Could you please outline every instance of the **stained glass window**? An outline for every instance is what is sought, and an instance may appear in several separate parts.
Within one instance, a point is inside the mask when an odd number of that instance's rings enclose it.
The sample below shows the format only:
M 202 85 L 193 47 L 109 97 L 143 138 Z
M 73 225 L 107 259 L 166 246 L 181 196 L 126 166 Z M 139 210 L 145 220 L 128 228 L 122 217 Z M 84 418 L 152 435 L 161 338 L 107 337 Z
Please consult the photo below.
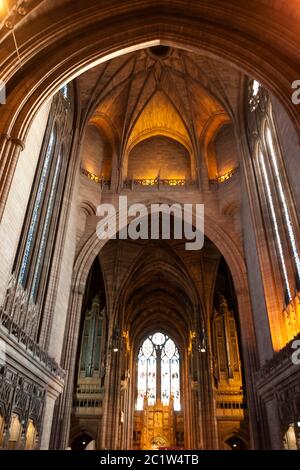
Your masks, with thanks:
M 54 259 L 56 243 L 62 243 L 56 237 L 59 221 L 61 216 L 60 212 L 66 181 L 73 137 L 74 115 L 74 91 L 72 85 L 66 85 L 53 97 L 45 133 L 44 141 L 40 153 L 30 199 L 29 199 L 18 248 L 13 267 L 13 272 L 18 281 L 18 290 L 23 292 L 29 300 L 21 311 L 22 317 L 17 319 L 22 324 L 34 324 L 27 333 L 36 341 L 39 335 L 44 333 L 41 327 L 43 301 L 48 287 L 47 279 L 52 266 L 52 259 Z M 11 295 L 17 295 L 14 291 Z
M 139 351 L 138 358 L 137 410 L 143 410 L 144 400 L 147 399 L 148 405 L 153 406 L 159 397 L 157 395 L 159 387 L 161 394 L 160 399 L 163 405 L 169 405 L 171 396 L 174 402 L 174 410 L 180 410 L 180 375 L 179 352 L 173 340 L 161 332 L 158 332 L 145 339 Z
M 292 300 L 291 299 L 291 293 L 288 276 L 282 245 L 278 223 L 274 205 L 274 201 L 272 195 L 271 188 L 267 171 L 266 167 L 263 153 L 259 149 L 259 159 L 262 171 L 266 192 L 266 194 L 270 210 L 271 216 L 272 221 L 274 229 L 276 243 L 279 255 L 280 265 L 281 263 L 282 270 L 285 286 L 286 293 L 288 301 Z
M 252 142 L 251 147 L 256 148 L 255 157 L 258 164 L 258 175 L 260 174 L 262 181 L 262 186 L 270 218 L 282 279 L 284 290 L 284 303 L 287 305 L 291 302 L 295 288 L 298 289 L 300 285 L 300 264 L 299 247 L 297 237 L 297 230 L 298 222 L 294 213 L 291 211 L 292 201 L 290 198 L 288 182 L 285 176 L 282 151 L 278 139 L 275 123 L 275 117 L 273 112 L 272 103 L 268 93 L 256 79 L 249 82 L 249 90 L 248 99 L 249 109 L 254 115 L 249 117 L 249 142 Z M 293 273 L 287 255 L 291 251 L 294 271 Z M 253 146 L 253 136 L 257 136 L 255 144 Z
M 298 279 L 300 279 L 300 259 L 295 237 L 294 228 L 292 223 L 290 214 L 287 202 L 285 193 L 281 179 L 278 163 L 277 154 L 275 148 L 271 131 L 269 127 L 270 126 L 266 126 L 266 132 L 265 134 L 267 147 L 270 154 L 276 182 L 281 203 L 282 204 L 283 214 L 285 221 L 289 240 L 295 263 Z
M 40 212 L 46 188 L 46 186 L 50 169 L 55 146 L 57 131 L 55 126 L 51 132 L 43 165 L 36 197 L 28 233 L 23 257 L 19 274 L 19 283 L 24 286 L 26 282 L 27 273 L 32 249 L 33 245 Z
M 42 232 L 41 240 L 39 248 L 31 290 L 31 299 L 36 300 L 36 296 L 39 283 L 42 266 L 46 249 L 49 231 L 51 217 L 54 209 L 55 197 L 57 194 L 62 158 L 60 153 L 56 162 L 55 172 L 52 183 L 51 190 L 48 202 L 47 210 Z

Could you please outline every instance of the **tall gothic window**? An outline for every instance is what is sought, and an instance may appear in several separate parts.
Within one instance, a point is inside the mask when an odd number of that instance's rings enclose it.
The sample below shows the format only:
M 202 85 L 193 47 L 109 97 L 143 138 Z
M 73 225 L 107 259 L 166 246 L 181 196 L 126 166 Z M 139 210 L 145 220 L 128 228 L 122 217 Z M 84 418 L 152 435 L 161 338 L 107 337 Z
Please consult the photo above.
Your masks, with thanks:
M 258 180 L 260 174 L 261 186 L 258 182 L 258 187 L 262 187 L 265 193 L 260 195 L 262 200 L 266 201 L 268 214 L 271 222 L 284 291 L 284 302 L 287 306 L 291 301 L 296 290 L 300 291 L 300 263 L 298 242 L 296 235 L 295 227 L 297 223 L 295 215 L 291 213 L 292 199 L 287 183 L 281 150 L 276 130 L 271 101 L 267 92 L 255 79 L 249 84 L 249 108 L 252 115 L 251 124 L 252 135 L 256 136 L 252 151 L 257 171 Z M 290 253 L 292 258 L 292 270 L 289 260 Z
M 264 183 L 265 187 L 266 196 L 268 203 L 271 218 L 273 227 L 280 265 L 284 282 L 285 294 L 285 300 L 287 304 L 291 299 L 291 293 L 286 263 L 281 237 L 278 219 L 275 208 L 275 203 L 272 195 L 272 191 L 265 160 L 265 157 L 259 145 L 258 152 L 258 160 L 260 164 Z
M 37 339 L 39 323 L 39 315 L 45 293 L 50 266 L 54 248 L 68 165 L 73 134 L 74 106 L 73 87 L 67 84 L 53 98 L 37 168 L 31 195 L 27 209 L 13 271 L 14 287 L 9 289 L 9 295 L 14 297 L 11 302 L 12 306 L 11 315 L 22 328 L 33 338 Z
M 144 405 L 144 401 L 146 397 L 149 406 L 153 405 L 159 400 L 165 405 L 169 405 L 171 398 L 174 402 L 174 410 L 180 410 L 180 361 L 178 349 L 173 340 L 161 332 L 158 332 L 145 339 L 139 351 L 138 358 L 138 382 L 137 387 L 138 391 L 137 402 L 137 410 L 142 410 Z
M 51 130 L 50 136 L 48 140 L 47 147 L 45 155 L 35 200 L 26 240 L 24 253 L 22 259 L 21 266 L 18 279 L 19 283 L 25 287 L 29 266 L 29 262 L 31 257 L 39 219 L 41 212 L 48 179 L 57 139 L 57 128 L 54 126 Z
M 279 197 L 281 204 L 283 216 L 285 222 L 287 234 L 289 241 L 290 246 L 294 260 L 298 288 L 300 288 L 300 265 L 299 252 L 296 241 L 294 227 L 292 221 L 292 217 L 288 206 L 286 194 L 282 180 L 279 168 L 279 160 L 278 156 L 279 150 L 279 146 L 276 145 L 275 140 L 276 137 L 273 135 L 269 122 L 265 127 L 265 138 L 266 148 L 271 161 L 272 168 L 273 170 L 278 192 Z

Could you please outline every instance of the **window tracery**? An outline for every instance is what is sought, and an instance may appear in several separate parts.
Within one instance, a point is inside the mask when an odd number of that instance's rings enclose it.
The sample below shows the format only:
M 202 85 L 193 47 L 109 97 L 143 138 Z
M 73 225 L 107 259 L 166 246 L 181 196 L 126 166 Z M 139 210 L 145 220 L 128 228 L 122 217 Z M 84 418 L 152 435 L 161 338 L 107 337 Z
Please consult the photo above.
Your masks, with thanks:
M 137 410 L 143 410 L 145 397 L 149 406 L 154 405 L 158 399 L 164 405 L 169 405 L 171 399 L 174 399 L 174 410 L 180 410 L 180 362 L 178 349 L 173 340 L 161 332 L 157 332 L 145 339 L 139 351 L 138 358 L 138 383 Z
M 55 235 L 57 230 L 73 135 L 74 107 L 74 95 L 72 86 L 66 85 L 54 96 L 49 114 L 48 121 L 37 167 L 31 196 L 28 205 L 21 235 L 12 273 L 12 279 L 9 283 L 5 300 L 4 309 L 16 324 L 22 327 L 25 333 L 35 340 L 37 339 L 40 321 L 40 311 L 46 288 L 46 281 L 51 265 L 51 259 L 54 248 Z

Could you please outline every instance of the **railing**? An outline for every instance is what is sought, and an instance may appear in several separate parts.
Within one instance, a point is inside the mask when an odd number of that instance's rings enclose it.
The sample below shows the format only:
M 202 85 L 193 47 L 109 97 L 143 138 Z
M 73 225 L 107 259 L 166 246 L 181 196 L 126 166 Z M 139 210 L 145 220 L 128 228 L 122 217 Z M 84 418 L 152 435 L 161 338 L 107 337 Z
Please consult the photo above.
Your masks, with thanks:
M 191 188 L 192 189 L 197 187 L 196 181 L 183 179 L 162 179 L 158 177 L 157 178 L 133 179 L 125 180 L 123 184 L 123 189 L 138 190 L 143 190 L 148 189 L 152 190 L 154 189 L 158 190 L 162 189 L 175 190 L 181 190 L 182 188 L 187 189 Z
M 242 410 L 246 410 L 247 408 L 247 404 L 244 402 L 217 402 L 217 405 L 216 405 L 218 409 L 224 409 L 237 410 L 235 409 Z
M 76 393 L 79 394 L 102 394 L 100 385 L 96 384 L 77 384 L 76 389 Z
M 81 174 L 85 176 L 92 181 L 93 181 L 99 184 L 100 185 L 102 190 L 106 189 L 110 189 L 111 183 L 111 181 L 109 180 L 94 174 L 83 168 L 81 168 Z
M 31 353 L 33 357 L 43 364 L 50 372 L 61 379 L 65 379 L 65 371 L 59 366 L 55 360 L 51 357 L 27 334 L 24 331 L 19 325 L 14 322 L 12 318 L 5 312 L 3 308 L 0 308 L 0 325 L 5 329 L 7 333 L 11 336 L 19 343 L 25 347 L 26 351 Z
M 134 190 L 157 189 L 155 190 L 164 189 L 172 189 L 176 190 L 184 188 L 187 189 L 193 189 L 197 188 L 197 182 L 193 180 L 171 178 L 169 179 L 163 179 L 159 177 L 154 178 L 148 178 L 128 179 L 123 182 L 123 189 Z M 85 176 L 92 181 L 100 185 L 102 190 L 109 190 L 111 186 L 111 181 L 88 171 L 87 169 L 81 168 L 81 174 Z
M 76 408 L 101 408 L 102 406 L 102 399 L 98 398 L 92 398 L 76 397 L 73 401 L 73 407 Z
M 131 190 L 138 189 L 164 189 L 180 189 L 178 188 L 195 189 L 197 186 L 197 182 L 193 180 L 170 178 L 172 179 L 162 179 L 158 177 L 154 178 L 146 178 L 128 179 L 123 182 L 123 189 L 127 189 Z M 111 180 L 105 178 L 92 173 L 85 169 L 81 167 L 81 174 L 85 176 L 92 181 L 100 185 L 102 190 L 109 190 L 111 186 Z M 224 174 L 209 180 L 210 184 L 213 185 L 223 183 L 231 179 L 239 171 L 238 167 L 228 171 Z
M 225 174 L 218 176 L 214 179 L 210 179 L 209 181 L 211 185 L 223 183 L 231 179 L 234 175 L 238 173 L 239 169 L 238 167 L 236 168 L 234 168 L 226 172 Z
M 101 408 L 103 400 L 103 389 L 97 384 L 77 384 L 75 395 L 74 393 L 73 406 L 75 408 Z

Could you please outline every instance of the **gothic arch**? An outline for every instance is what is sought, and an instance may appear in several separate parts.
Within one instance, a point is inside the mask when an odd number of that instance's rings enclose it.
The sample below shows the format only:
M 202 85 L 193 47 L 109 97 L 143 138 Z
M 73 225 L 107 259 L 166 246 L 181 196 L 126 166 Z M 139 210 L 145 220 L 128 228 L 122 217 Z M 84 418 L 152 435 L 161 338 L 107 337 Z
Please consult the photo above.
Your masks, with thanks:
M 255 77 L 276 96 L 295 123 L 295 128 L 300 129 L 300 109 L 291 103 L 291 84 L 298 72 L 297 66 L 299 42 L 290 11 L 282 13 L 275 10 L 278 0 L 272 1 L 272 7 L 268 6 L 268 0 L 255 0 L 256 8 L 249 12 L 245 2 L 232 1 L 227 4 L 219 0 L 206 0 L 192 1 L 187 9 L 185 0 L 168 0 L 164 2 L 145 0 L 133 3 L 126 0 L 99 3 L 95 0 L 87 0 L 83 12 L 80 5 L 76 5 L 73 12 L 60 0 L 49 15 L 40 15 L 48 11 L 45 1 L 36 0 L 33 15 L 17 26 L 20 43 L 21 70 L 9 37 L 3 37 L 1 54 L 3 76 L 7 83 L 8 98 L 0 125 L 0 152 L 4 170 L 0 183 L 0 218 L 14 173 L 15 166 L 21 150 L 25 147 L 28 130 L 39 109 L 65 83 L 89 68 L 114 56 L 152 45 L 163 44 L 192 51 L 205 53 L 206 57 L 221 58 L 245 73 Z M 227 215 L 219 217 L 212 212 L 206 216 L 206 235 L 218 248 L 225 258 L 231 270 L 239 305 L 246 374 L 249 386 L 249 402 L 253 400 L 251 391 L 252 377 L 256 369 L 256 345 L 250 304 L 247 271 L 239 239 L 222 225 Z M 78 317 L 82 301 L 81 297 L 92 262 L 104 245 L 93 233 L 82 240 L 76 256 L 65 335 L 67 339 L 62 356 L 62 365 L 72 374 L 72 368 L 68 368 L 78 336 Z M 124 27 L 126 35 L 116 28 L 117 20 L 126 16 Z M 84 203 L 84 209 L 93 220 L 93 208 Z M 67 200 L 71 197 L 70 182 L 68 182 Z M 230 213 L 235 209 L 228 205 L 224 211 Z M 47 55 L 48 60 L 40 66 L 41 58 Z M 83 129 L 84 125 L 80 130 L 77 126 L 76 139 Z M 65 214 L 70 209 L 66 201 Z M 146 21 L 141 29 L 141 18 Z M 48 346 L 48 340 L 43 338 L 43 343 Z M 250 412 L 255 413 L 253 403 Z M 79 38 L 81 43 L 76 51 Z M 262 33 L 257 35 L 258 27 Z M 75 174 L 74 163 L 72 173 Z
M 210 215 L 205 214 L 205 234 L 216 246 L 224 257 L 228 265 L 232 275 L 237 297 L 239 309 L 241 313 L 241 324 L 243 332 L 243 342 L 252 355 L 255 355 L 255 342 L 249 294 L 248 294 L 246 266 L 242 254 L 232 238 L 220 226 Z M 78 254 L 74 264 L 73 277 L 73 291 L 78 292 L 83 292 L 88 274 L 93 261 L 108 240 L 99 240 L 95 230 L 86 242 Z M 164 199 L 157 202 L 161 202 L 172 203 L 174 202 Z M 245 328 L 242 326 L 245 321 Z M 149 208 L 150 204 L 145 204 Z
M 76 446 L 80 445 L 82 440 L 90 440 L 86 443 L 88 444 L 92 441 L 95 441 L 95 437 L 93 433 L 89 430 L 83 429 L 79 427 L 76 429 L 75 427 L 75 429 L 70 437 L 71 446 L 72 450 L 78 450 L 78 448 L 73 449 L 74 444 Z
M 244 447 L 243 451 L 244 450 L 246 450 L 248 446 L 246 437 L 241 432 L 239 429 L 233 429 L 231 432 L 224 436 L 222 440 L 224 445 L 230 446 L 229 442 L 230 440 L 234 440 L 236 439 L 238 443 L 239 441 Z
M 185 1 L 170 1 L 168 5 L 154 4 L 148 0 L 138 5 L 125 0 L 121 5 L 116 1 L 110 2 L 108 10 L 106 3 L 101 7 L 96 0 L 89 0 L 83 11 L 80 5 L 73 6 L 73 15 L 66 15 L 65 4 L 45 16 L 43 41 L 40 40 L 40 33 L 38 22 L 33 25 L 29 21 L 19 26 L 19 38 L 24 42 L 20 48 L 22 68 L 20 73 L 18 59 L 8 38 L 3 41 L 3 59 L 2 76 L 7 83 L 8 99 L 3 111 L 0 132 L 2 136 L 1 148 L 6 168 L 0 191 L 6 199 L 20 150 L 24 147 L 27 133 L 34 117 L 43 104 L 65 83 L 96 64 L 133 50 L 153 45 L 163 44 L 193 51 L 203 50 L 209 55 L 220 57 L 258 80 L 277 96 L 299 129 L 300 126 L 300 110 L 291 102 L 291 84 L 297 75 L 296 62 L 298 55 L 298 40 L 291 14 L 284 17 L 285 27 L 280 26 L 286 39 L 284 43 L 278 44 L 278 54 L 274 55 L 274 38 L 278 37 L 277 27 L 282 24 L 283 16 L 273 9 L 270 22 L 270 8 L 260 5 L 261 13 L 259 17 L 245 5 L 226 4 L 216 1 L 212 3 L 207 0 L 192 3 L 187 10 Z M 123 29 L 126 35 L 115 29 L 114 18 L 123 13 Z M 41 64 L 40 58 L 43 53 L 47 53 L 47 60 Z M 259 40 L 256 33 L 258 25 L 263 37 Z M 24 97 L 24 79 L 26 79 L 26 89 Z M 141 28 L 141 18 L 143 18 L 143 28 Z
M 216 246 L 224 257 L 231 271 L 236 289 L 238 294 L 243 294 L 247 287 L 246 268 L 243 256 L 233 238 L 226 232 L 220 226 L 217 221 L 210 214 L 205 214 L 205 234 Z M 84 288 L 88 273 L 93 261 L 107 241 L 108 240 L 99 240 L 95 231 L 90 236 L 78 254 L 74 264 L 73 279 L 73 288 L 81 290 Z M 159 198 L 158 203 L 172 204 L 175 202 L 165 198 Z M 150 208 L 151 203 L 144 202 L 147 208 Z M 195 220 L 195 213 L 192 218 Z
M 253 414 L 255 409 L 251 404 L 254 395 L 252 391 L 253 385 L 251 371 L 257 370 L 255 339 L 248 286 L 246 268 L 243 256 L 233 238 L 222 228 L 220 224 L 209 212 L 205 217 L 205 234 L 216 246 L 225 258 L 231 272 L 236 293 L 240 315 L 240 320 L 242 335 L 242 345 L 245 368 L 246 383 L 250 405 L 249 408 Z M 71 294 L 69 301 L 68 314 L 65 333 L 65 344 L 62 356 L 62 367 L 69 371 L 69 379 L 61 405 L 64 423 L 62 432 L 61 441 L 67 445 L 69 429 L 69 417 L 66 412 L 65 404 L 72 391 L 72 377 L 74 373 L 74 366 L 70 360 L 76 353 L 81 311 L 82 300 L 88 274 L 94 260 L 108 240 L 99 240 L 94 229 L 84 244 L 78 254 L 74 263 Z M 175 201 L 160 197 L 157 203 L 173 204 Z M 121 226 L 117 231 L 129 222 L 121 219 Z M 148 201 L 143 201 L 148 209 L 152 204 Z M 253 433 L 252 440 L 256 442 L 257 438 Z M 193 213 L 193 223 L 195 223 L 195 213 Z
M 276 59 L 272 50 L 265 44 L 272 44 L 269 38 L 276 34 L 277 12 L 273 13 L 273 22 L 268 21 L 268 15 L 263 15 L 263 10 L 270 13 L 269 8 L 261 6 L 261 14 L 259 18 L 246 7 L 224 4 L 205 0 L 193 3 L 187 12 L 185 1 L 175 2 L 171 1 L 167 8 L 145 1 L 142 6 L 125 1 L 120 7 L 119 2 L 110 2 L 110 8 L 105 12 L 107 20 L 103 23 L 104 12 L 95 0 L 90 0 L 83 12 L 79 5 L 72 16 L 66 16 L 64 6 L 55 10 L 47 18 L 47 30 L 43 32 L 43 42 L 38 42 L 38 31 L 31 25 L 23 25 L 21 38 L 26 38 L 30 31 L 31 41 L 22 47 L 21 52 L 24 57 L 23 68 L 31 72 L 31 91 L 20 107 L 16 106 L 21 86 L 18 82 L 18 73 L 19 65 L 16 57 L 8 59 L 4 66 L 3 75 L 7 81 L 14 79 L 14 95 L 10 96 L 7 108 L 15 108 L 14 117 L 3 119 L 3 125 L 10 134 L 14 131 L 14 136 L 23 139 L 33 117 L 40 106 L 65 82 L 101 61 L 113 56 L 148 45 L 164 44 L 192 50 L 200 49 L 229 61 L 267 86 L 283 102 L 293 118 L 299 123 L 299 112 L 290 99 L 290 87 L 295 75 L 291 66 L 284 67 L 283 55 Z M 289 40 L 285 44 L 288 58 L 297 54 L 297 37 L 291 19 L 286 18 L 286 36 Z M 110 20 L 125 11 L 123 28 L 126 33 L 126 38 L 116 31 Z M 47 54 L 47 62 L 33 75 L 34 66 L 40 55 L 46 48 L 53 46 Z M 69 43 L 66 38 L 75 36 L 80 37 L 80 45 L 74 54 L 74 42 Z M 257 43 L 257 35 L 253 34 L 259 24 L 265 40 Z M 253 44 L 257 45 L 258 54 L 252 54 Z M 137 27 L 143 17 L 143 28 Z M 220 16 L 223 20 L 223 25 L 219 24 Z M 214 26 L 212 31 L 210 25 L 212 21 Z M 68 29 L 65 25 L 68 17 Z M 101 28 L 97 27 L 101 21 Z M 35 47 L 32 53 L 33 43 Z

